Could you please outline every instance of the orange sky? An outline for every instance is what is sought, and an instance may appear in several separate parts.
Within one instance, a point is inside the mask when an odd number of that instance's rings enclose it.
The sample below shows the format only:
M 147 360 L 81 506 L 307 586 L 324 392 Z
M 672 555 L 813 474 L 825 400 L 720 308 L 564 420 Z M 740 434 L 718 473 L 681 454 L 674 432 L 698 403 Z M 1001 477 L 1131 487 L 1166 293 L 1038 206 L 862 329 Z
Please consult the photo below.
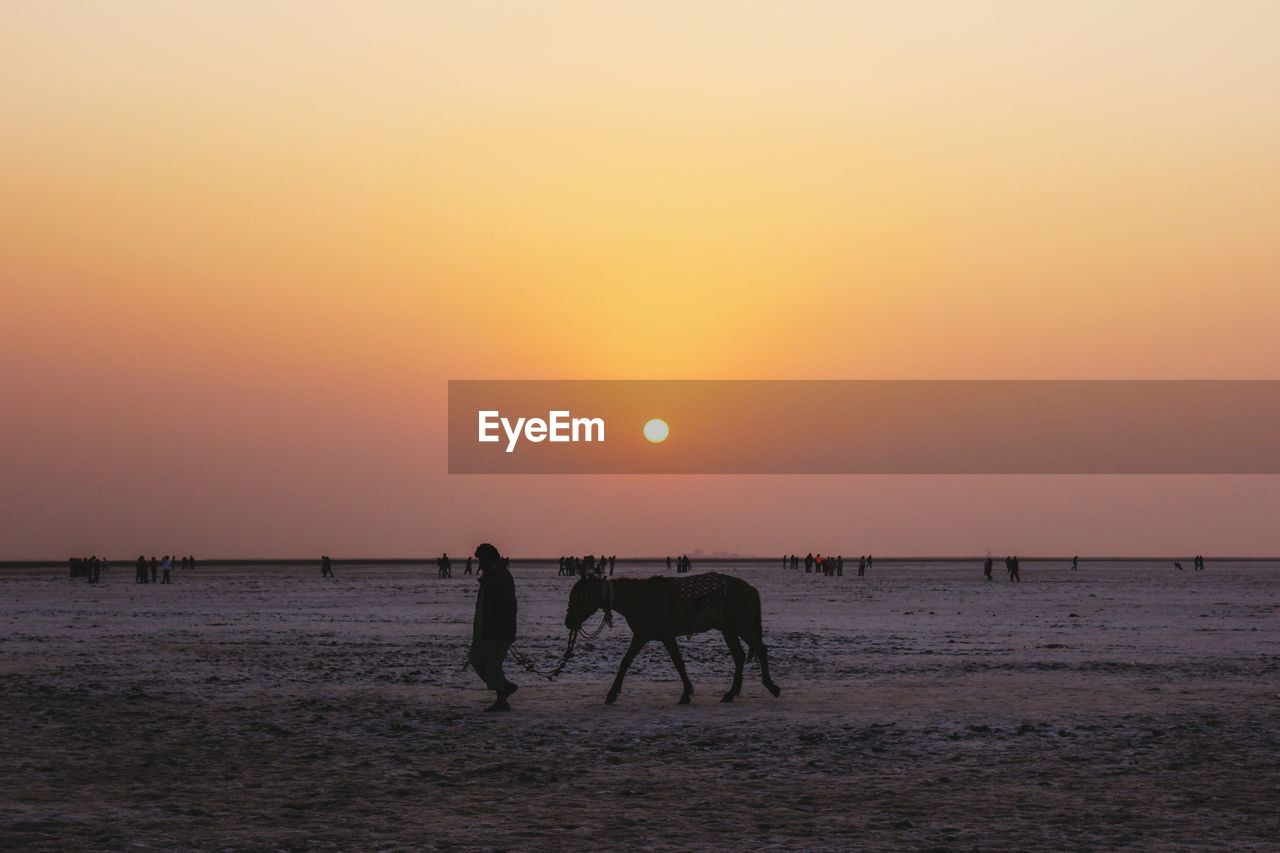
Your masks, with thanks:
M 1272 478 L 449 478 L 443 439 L 448 378 L 1280 378 L 1280 58 L 1280 7 L 1271 2 L 639 4 L 14 3 L 7 5 L 0 57 L 0 558 L 170 550 L 226 554 L 417 554 L 490 538 L 517 552 L 707 550 L 893 552 L 1276 552 L 1280 485 Z

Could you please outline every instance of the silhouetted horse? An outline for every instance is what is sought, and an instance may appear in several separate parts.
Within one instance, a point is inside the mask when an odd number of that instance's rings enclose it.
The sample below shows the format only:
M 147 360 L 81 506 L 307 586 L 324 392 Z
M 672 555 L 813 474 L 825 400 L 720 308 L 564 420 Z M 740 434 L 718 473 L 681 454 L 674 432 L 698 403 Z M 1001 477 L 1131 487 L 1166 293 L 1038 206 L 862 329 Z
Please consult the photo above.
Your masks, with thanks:
M 571 590 L 565 623 L 571 631 L 579 631 L 586 619 L 603 607 L 608 618 L 614 610 L 623 616 L 634 633 L 606 699 L 606 704 L 614 703 L 621 690 L 626 672 L 640 650 L 651 641 L 660 641 L 664 644 L 682 681 L 684 691 L 678 703 L 689 704 L 693 690 L 676 640 L 677 636 L 719 630 L 723 635 L 735 662 L 733 684 L 720 701 L 731 702 L 741 691 L 744 663 L 754 657 L 760 661 L 763 685 L 777 698 L 781 690 L 770 678 L 767 649 L 763 642 L 760 597 L 755 587 L 740 579 L 716 573 L 707 573 L 678 578 L 657 576 L 644 579 L 611 579 L 587 576 L 580 579 Z M 749 653 L 745 655 L 739 639 L 746 640 Z

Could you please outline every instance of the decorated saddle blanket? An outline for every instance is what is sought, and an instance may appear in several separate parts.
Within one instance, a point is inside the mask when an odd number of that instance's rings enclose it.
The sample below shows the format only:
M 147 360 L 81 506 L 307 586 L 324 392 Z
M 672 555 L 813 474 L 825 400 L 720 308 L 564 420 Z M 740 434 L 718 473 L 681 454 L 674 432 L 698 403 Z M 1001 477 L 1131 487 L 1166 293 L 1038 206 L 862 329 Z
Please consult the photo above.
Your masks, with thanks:
M 677 605 L 686 606 L 691 606 L 702 603 L 707 599 L 722 592 L 728 580 L 728 576 L 718 573 L 710 572 L 669 579 L 674 600 Z
M 722 619 L 725 600 L 724 594 L 728 579 L 726 575 L 712 572 L 667 579 L 677 619 L 687 631 L 704 630 Z

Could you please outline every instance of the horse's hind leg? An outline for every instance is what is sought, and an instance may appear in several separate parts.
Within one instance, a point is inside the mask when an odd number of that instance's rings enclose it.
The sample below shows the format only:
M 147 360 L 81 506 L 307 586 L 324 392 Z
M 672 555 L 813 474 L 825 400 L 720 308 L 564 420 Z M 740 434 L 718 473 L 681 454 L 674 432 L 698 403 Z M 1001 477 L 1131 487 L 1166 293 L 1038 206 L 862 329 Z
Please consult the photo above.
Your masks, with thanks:
M 756 596 L 753 619 L 741 625 L 742 636 L 746 641 L 746 645 L 750 650 L 750 656 L 760 659 L 760 680 L 764 681 L 764 688 L 776 698 L 782 694 L 782 689 L 769 678 L 769 647 L 764 645 L 764 627 L 760 622 L 760 599 Z
M 755 650 L 755 654 L 759 661 L 761 667 L 762 681 L 767 690 L 776 698 L 780 695 L 780 688 L 771 678 L 769 671 L 768 656 L 768 652 L 767 648 L 762 641 L 758 641 Z
M 752 656 L 758 659 L 760 664 L 763 684 L 776 699 L 780 694 L 780 688 L 771 678 L 769 669 L 768 650 L 761 637 L 753 630 L 745 636 Z
M 693 687 L 686 671 L 685 665 L 677 644 L 674 638 L 670 638 L 663 641 L 674 665 L 682 681 L 684 691 L 678 704 L 690 704 L 693 691 Z
M 732 702 L 735 697 L 741 693 L 743 670 L 746 656 L 738 637 L 727 632 L 722 632 L 733 659 L 735 668 L 733 681 L 731 687 L 722 697 L 722 702 Z
M 631 643 L 621 662 L 619 670 L 605 700 L 606 704 L 614 704 L 621 690 L 625 675 L 629 667 L 638 653 L 647 642 L 633 635 Z

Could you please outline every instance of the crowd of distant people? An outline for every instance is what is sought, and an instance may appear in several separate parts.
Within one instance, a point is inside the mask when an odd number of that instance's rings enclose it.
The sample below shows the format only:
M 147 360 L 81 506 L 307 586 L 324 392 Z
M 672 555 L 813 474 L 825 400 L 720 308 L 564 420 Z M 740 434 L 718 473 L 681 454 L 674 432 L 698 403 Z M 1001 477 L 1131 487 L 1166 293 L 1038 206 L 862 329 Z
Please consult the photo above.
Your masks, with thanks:
M 195 556 L 174 557 L 169 555 L 147 558 L 140 555 L 135 564 L 135 583 L 171 584 L 175 566 L 185 571 L 196 568 Z M 558 561 L 560 576 L 576 577 L 614 575 L 617 556 L 587 556 L 561 556 Z M 809 552 L 803 558 L 793 553 L 782 557 L 782 568 L 833 577 L 842 577 L 844 573 L 844 559 L 842 555 L 831 557 Z M 88 557 L 73 557 L 69 559 L 70 578 L 85 578 L 89 584 L 101 583 L 102 574 L 110 569 L 110 562 L 93 554 Z M 667 570 L 682 574 L 691 572 L 693 563 L 687 555 L 665 558 Z M 1020 558 L 1012 555 L 1004 558 L 1005 568 L 1010 582 L 1021 582 Z M 452 561 L 446 552 L 436 559 L 438 578 L 452 578 Z M 863 577 L 873 567 L 874 557 L 867 555 L 858 557 L 857 577 Z M 334 578 L 332 560 L 327 554 L 320 557 L 321 577 Z M 994 559 L 988 556 L 983 563 L 984 580 L 993 581 Z M 1205 557 L 1198 555 L 1193 558 L 1193 571 L 1205 571 Z M 473 557 L 468 556 L 465 562 L 464 575 L 473 575 Z M 1078 571 L 1080 557 L 1075 555 L 1071 561 L 1070 571 Z M 1174 568 L 1181 571 L 1183 563 L 1174 561 Z M 501 558 L 506 566 L 510 558 Z
M 842 577 L 844 573 L 844 559 L 842 555 L 831 557 L 809 552 L 803 559 L 795 554 L 785 555 L 782 559 L 782 568 L 799 571 L 802 564 L 805 573 L 819 573 L 829 577 Z M 869 555 L 859 557 L 857 576 L 862 577 L 872 567 L 874 558 Z
M 560 556 L 558 563 L 559 567 L 558 576 L 577 577 L 591 575 L 598 576 L 613 575 L 617 556 L 603 556 L 587 555 L 582 557 L 570 556 Z
M 109 562 L 94 555 L 86 558 L 71 557 L 69 561 L 70 578 L 85 577 L 88 583 L 100 583 L 102 572 L 109 570 Z
M 437 569 L 439 578 L 452 578 L 452 562 L 445 551 L 436 561 Z M 472 557 L 468 556 L 465 563 L 464 575 L 473 575 L 473 564 Z
M 136 576 L 135 583 L 155 583 L 168 584 L 172 583 L 172 572 L 175 559 L 179 560 L 181 569 L 185 571 L 195 568 L 195 558 L 191 556 L 185 556 L 178 558 L 167 555 L 158 560 L 154 555 L 148 559 L 140 555 L 135 564 Z
M 675 569 L 677 573 L 689 573 L 692 569 L 692 562 L 686 554 L 676 558 Z M 666 560 L 667 571 L 672 570 L 672 558 L 667 555 Z
M 169 555 L 159 558 L 153 556 L 149 558 L 140 555 L 135 564 L 135 583 L 155 583 L 168 584 L 172 583 L 172 572 L 176 561 L 183 570 L 194 569 L 196 564 L 194 556 L 177 557 Z M 102 574 L 110 569 L 110 562 L 95 555 L 85 558 L 69 558 L 70 578 L 84 577 L 88 583 L 100 583 Z

